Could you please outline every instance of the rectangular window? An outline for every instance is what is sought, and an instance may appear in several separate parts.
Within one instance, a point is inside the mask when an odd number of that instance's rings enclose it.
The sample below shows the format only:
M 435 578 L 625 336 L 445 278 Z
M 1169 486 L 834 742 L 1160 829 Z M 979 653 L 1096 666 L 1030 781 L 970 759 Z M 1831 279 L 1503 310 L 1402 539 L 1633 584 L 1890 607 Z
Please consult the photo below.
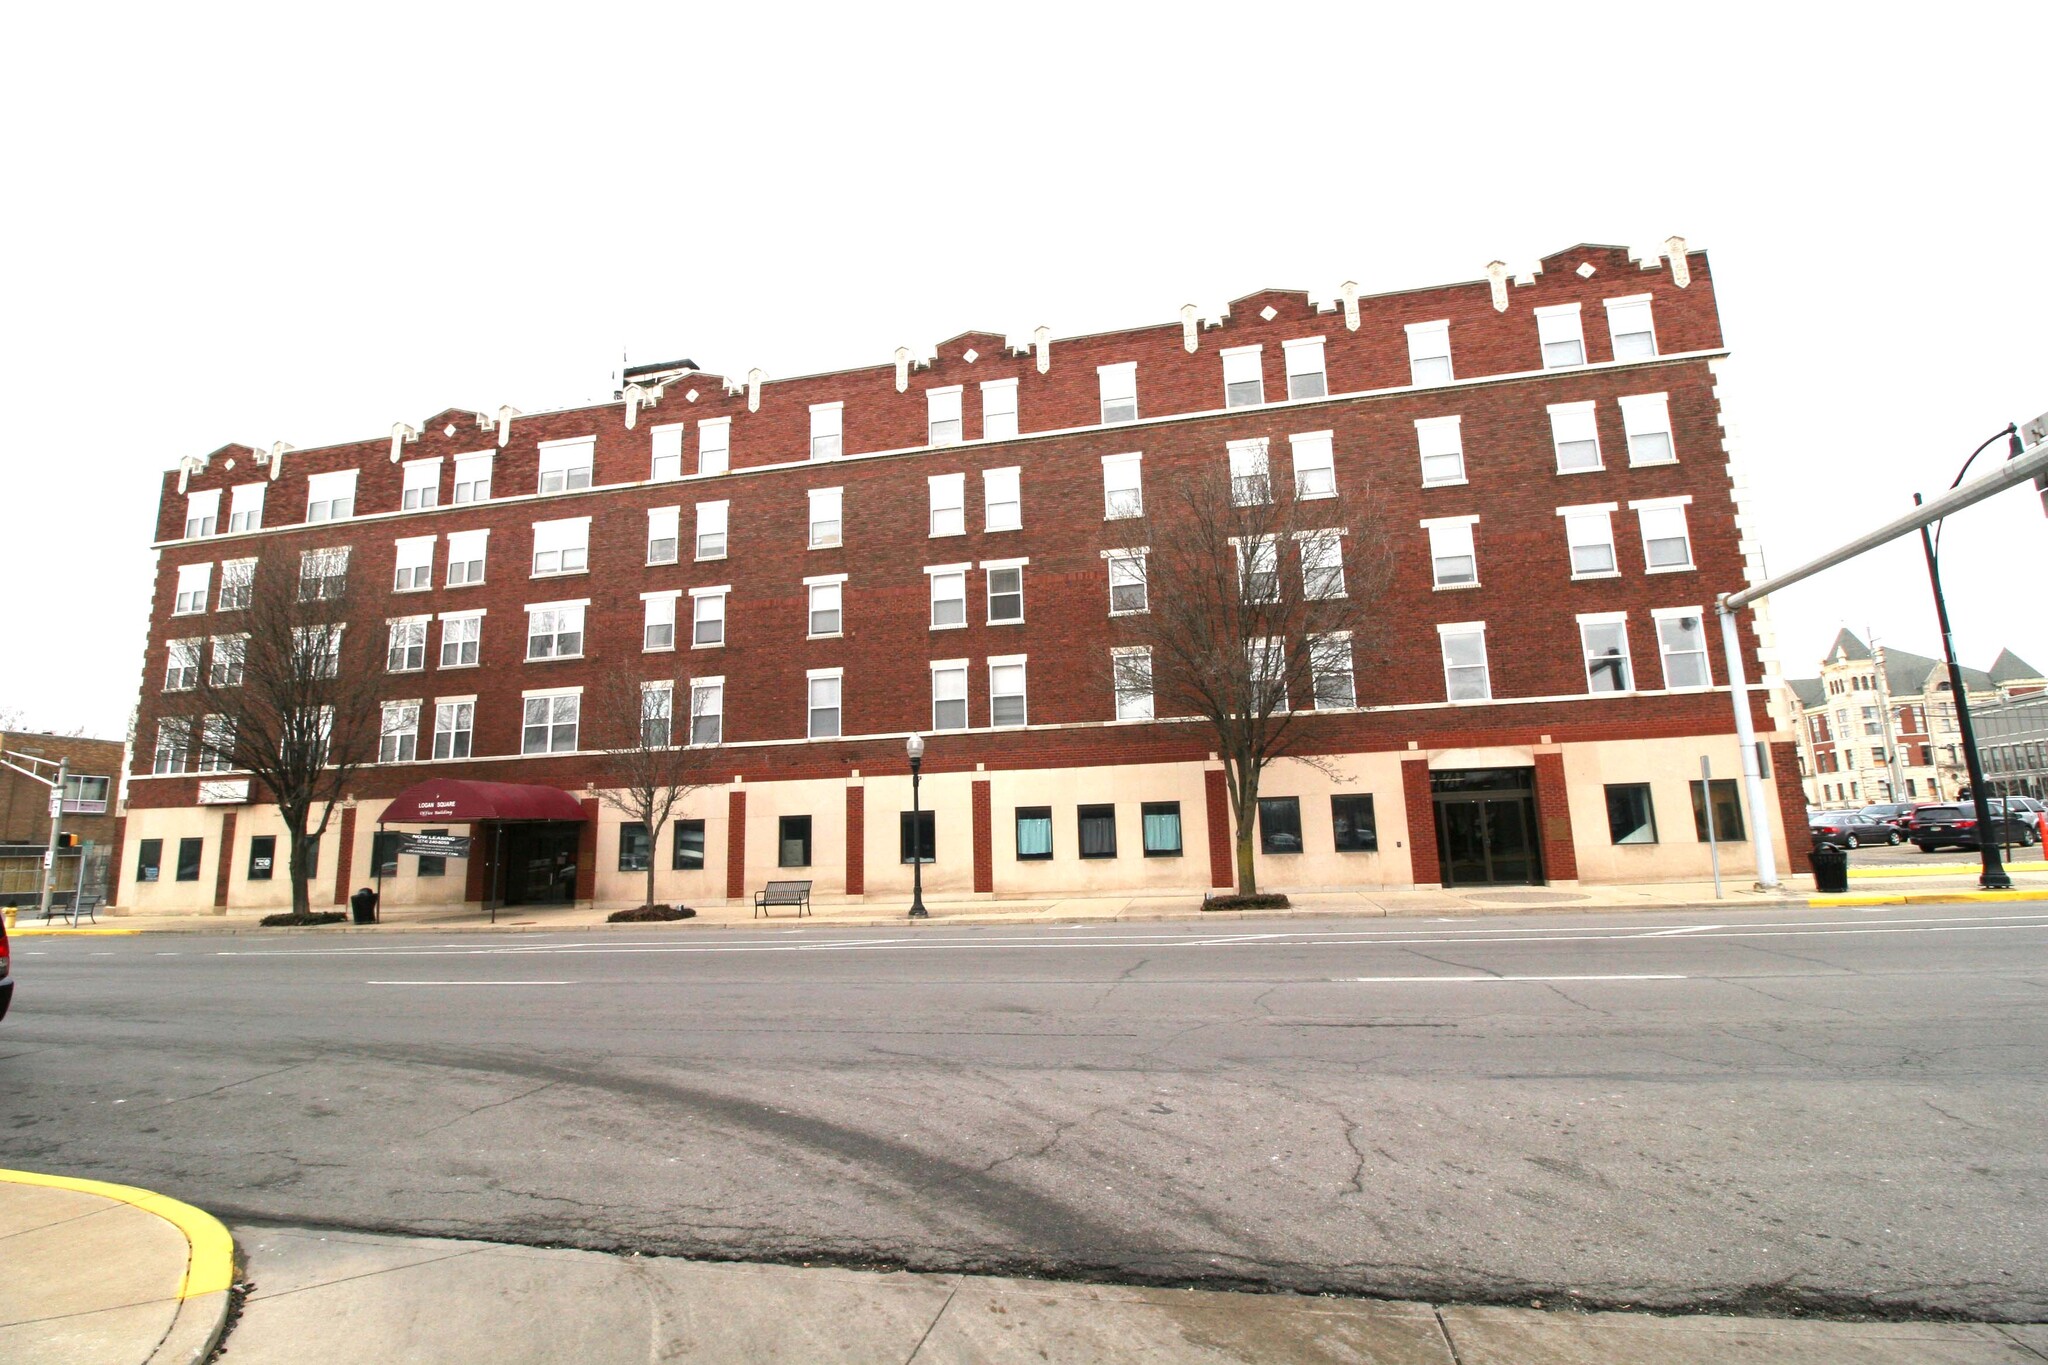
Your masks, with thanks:
M 577 657 L 582 656 L 584 607 L 580 603 L 529 607 L 528 660 Z
M 704 865 L 706 842 L 705 821 L 699 819 L 675 820 L 673 827 L 672 856 L 672 870 L 702 870 Z
M 1016 840 L 1016 856 L 1018 860 L 1050 860 L 1053 856 L 1053 823 L 1051 807 L 1016 807 L 1015 814 Z
M 223 772 L 232 770 L 235 766 L 237 739 L 237 723 L 234 717 L 223 715 L 208 715 L 203 721 L 196 766 L 200 772 Z
M 1653 844 L 1658 843 L 1650 789 L 1647 783 L 1607 784 L 1604 790 L 1611 842 L 1616 845 L 1631 844 Z
M 987 591 L 987 623 L 992 624 L 1020 624 L 1024 618 L 1024 602 L 1022 582 L 1023 564 L 1003 564 L 984 561 Z
M 485 452 L 456 457 L 454 464 L 454 482 L 452 500 L 455 504 L 490 501 L 493 463 L 493 453 Z
M 487 543 L 489 534 L 488 528 L 448 533 L 448 553 L 447 585 L 452 587 L 484 582 Z
M 672 564 L 677 562 L 679 553 L 679 530 L 680 508 L 675 506 L 648 508 L 646 563 L 650 565 Z
M 441 459 L 437 457 L 404 462 L 402 481 L 402 509 L 407 510 L 430 508 L 437 505 L 440 481 Z
M 1746 836 L 1738 783 L 1735 779 L 1712 779 L 1713 835 L 1716 842 L 1745 842 Z M 1707 843 L 1708 835 L 1705 786 L 1700 780 L 1692 780 L 1689 785 L 1697 838 Z
M 836 459 L 842 454 L 843 401 L 810 405 L 810 435 L 809 458 L 814 461 Z
M 1259 830 L 1262 852 L 1266 854 L 1297 854 L 1303 851 L 1298 797 L 1261 797 L 1258 801 Z
M 538 449 L 538 491 L 543 494 L 589 488 L 592 484 L 595 436 L 540 442 Z
M 1255 345 L 1221 350 L 1225 390 L 1226 408 L 1263 404 L 1262 347 Z
M 479 662 L 480 634 L 483 612 L 468 614 L 443 616 L 440 667 L 447 668 L 474 666 Z
M 1463 453 L 1460 416 L 1415 419 L 1422 470 L 1422 481 L 1425 486 L 1462 484 L 1467 482 Z
M 432 587 L 433 561 L 435 536 L 402 538 L 395 542 L 395 556 L 394 591 L 403 592 L 427 590 Z
M 1245 641 L 1248 679 L 1251 685 L 1250 702 L 1256 714 L 1263 715 L 1285 712 L 1290 709 L 1286 672 L 1288 660 L 1284 637 L 1255 637 Z
M 698 503 L 695 510 L 696 522 L 695 558 L 700 561 L 720 559 L 726 557 L 728 550 L 728 526 L 729 500 Z
M 693 602 L 693 647 L 723 646 L 725 640 L 727 587 L 713 589 L 696 589 L 691 591 Z
M 1147 802 L 1141 804 L 1141 819 L 1144 857 L 1177 857 L 1182 855 L 1183 848 L 1180 804 L 1176 801 L 1164 802 Z
M 1367 794 L 1338 794 L 1331 797 L 1334 849 L 1339 852 L 1348 851 L 1377 852 L 1376 820 L 1373 795 Z
M 927 390 L 928 408 L 928 445 L 939 446 L 959 444 L 963 438 L 962 403 L 962 386 L 954 386 Z
M 1236 541 L 1238 578 L 1241 590 L 1241 601 L 1248 603 L 1273 603 L 1279 600 L 1278 556 L 1275 537 L 1267 535 Z
M 1135 518 L 1143 515 L 1141 453 L 1129 453 L 1102 457 L 1105 497 L 1105 520 Z
M 1462 517 L 1426 520 L 1421 523 L 1430 539 L 1433 582 L 1435 588 L 1474 586 L 1478 583 L 1473 527 L 1478 519 L 1475 515 Z
M 1107 551 L 1104 556 L 1108 569 L 1111 616 L 1146 612 L 1148 608 L 1148 587 L 1145 551 Z
M 1610 516 L 1617 504 L 1609 503 L 1558 509 L 1565 523 L 1572 578 L 1615 576 L 1618 572 Z
M 231 493 L 230 512 L 228 528 L 231 532 L 237 532 L 261 529 L 266 484 L 258 482 L 234 486 Z
M 291 665 L 295 676 L 301 678 L 331 678 L 339 676 L 339 658 L 345 624 L 333 624 L 320 626 L 292 628 Z
M 808 490 L 808 546 L 813 549 L 839 546 L 842 542 L 842 488 L 835 487 Z
M 968 727 L 968 665 L 966 660 L 934 661 L 930 666 L 933 703 L 933 731 L 963 730 Z
M 985 518 L 985 530 L 991 532 L 1021 529 L 1021 508 L 1020 469 L 1013 468 L 983 470 Z
M 1488 701 L 1491 695 L 1484 623 L 1459 623 L 1438 625 L 1447 690 L 1447 699 L 1451 701 Z
M 573 752 L 577 749 L 580 717 L 580 694 L 548 694 L 523 698 L 522 754 Z
M 1136 387 L 1136 362 L 1097 366 L 1102 424 L 1111 424 L 1134 421 L 1138 415 Z
M 778 865 L 784 867 L 808 867 L 811 861 L 811 817 L 807 815 L 787 815 L 779 817 L 778 840 Z
M 1658 352 L 1653 326 L 1651 294 L 1603 299 L 1606 309 L 1614 360 L 1623 361 L 1654 357 Z
M 1324 432 L 1290 435 L 1290 440 L 1296 497 L 1304 499 L 1335 497 L 1337 490 L 1334 469 L 1332 432 Z
M 722 743 L 722 710 L 723 678 L 695 679 L 691 685 L 691 744 L 699 746 L 712 746 Z
M 216 489 L 189 493 L 187 497 L 187 513 L 184 525 L 184 538 L 194 538 L 214 535 L 217 527 L 220 498 L 220 490 Z
M 199 838 L 184 838 L 179 841 L 175 879 L 181 882 L 199 880 L 203 841 Z
M 1689 608 L 1658 609 L 1651 612 L 1656 624 L 1666 689 L 1706 688 L 1712 686 L 1707 643 L 1701 609 Z M 1825 717 L 1814 717 L 1825 724 Z
M 1153 719 L 1154 713 L 1154 696 L 1151 649 L 1147 646 L 1115 647 L 1111 652 L 1112 677 L 1115 717 L 1121 721 Z
M 470 756 L 474 716 L 474 699 L 437 700 L 433 744 L 433 757 L 437 759 L 465 758 Z
M 900 813 L 899 836 L 899 856 L 902 863 L 931 864 L 935 862 L 935 812 L 927 808 L 915 812 L 905 811 Z
M 1589 693 L 1628 692 L 1634 688 L 1625 615 L 1620 613 L 1581 614 L 1578 618 Z
M 964 472 L 928 476 L 930 506 L 929 534 L 932 538 L 964 534 Z
M 1283 342 L 1289 400 L 1321 398 L 1328 394 L 1324 355 L 1324 338 L 1316 337 Z
M 299 591 L 299 601 L 337 600 L 345 596 L 349 551 L 348 546 L 302 552 Z
M 651 848 L 648 828 L 643 821 L 625 821 L 619 826 L 618 871 L 647 871 L 651 861 Z
M 422 854 L 416 856 L 416 875 L 423 877 L 437 877 L 444 876 L 446 872 L 446 859 L 439 856 Z M 444 836 L 451 832 L 447 829 L 437 829 L 427 828 L 420 832 L 426 835 Z
M 729 468 L 730 417 L 702 420 L 698 426 L 699 450 L 698 475 L 724 474 Z
M 1671 463 L 1676 459 L 1671 432 L 1667 393 L 1622 396 L 1618 400 L 1621 409 L 1629 456 L 1631 466 Z
M 1027 724 L 1026 687 L 1026 656 L 1006 656 L 989 659 L 991 726 L 1021 726 Z
M 588 567 L 588 538 L 590 517 L 533 523 L 534 547 L 531 573 L 535 577 L 586 571 Z
M 930 586 L 931 613 L 930 622 L 931 628 L 936 629 L 964 626 L 966 622 L 965 601 L 965 566 L 946 566 L 941 568 L 926 570 Z
M 104 814 L 107 808 L 111 783 L 110 778 L 68 774 L 63 785 L 62 810 L 67 813 Z
M 271 835 L 258 835 L 250 839 L 246 879 L 252 881 L 267 881 L 272 879 L 274 874 L 275 854 L 277 838 Z
M 838 737 L 842 732 L 842 669 L 829 669 L 808 672 L 808 737 L 814 739 Z
M 163 840 L 159 838 L 139 840 L 138 851 L 137 882 L 152 883 L 160 880 Z
M 657 425 L 650 429 L 650 481 L 666 481 L 680 479 L 683 474 L 683 448 L 685 423 Z
M 396 673 L 423 670 L 429 616 L 390 621 L 387 653 L 387 671 Z
M 1007 439 L 1018 435 L 1018 381 L 1014 379 L 990 381 L 981 383 L 982 405 L 982 440 Z
M 212 569 L 212 563 L 183 565 L 178 568 L 177 586 L 173 614 L 195 614 L 206 612 Z
M 418 702 L 388 702 L 383 704 L 379 754 L 379 763 L 412 762 L 417 756 L 418 725 L 420 708 Z
M 305 520 L 310 523 L 346 519 L 353 516 L 357 471 L 351 469 L 311 475 L 308 480 L 308 502 Z
M 842 633 L 842 607 L 844 575 L 838 575 L 821 581 L 806 581 L 808 596 L 808 634 L 810 638 L 835 637 Z
M 1314 705 L 1319 710 L 1352 708 L 1356 705 L 1355 672 L 1350 632 L 1329 632 L 1308 636 Z
M 642 594 L 643 606 L 643 652 L 672 650 L 675 646 L 675 616 L 678 593 L 675 589 Z
M 1558 473 L 1600 470 L 1604 466 L 1598 440 L 1595 404 L 1591 401 L 1548 405 Z
M 1647 570 L 1653 572 L 1690 569 L 1694 567 L 1688 533 L 1685 506 L 1691 500 L 1688 496 L 1674 499 L 1630 502 L 1630 507 L 1638 512 Z
M 172 640 L 168 642 L 167 656 L 168 660 L 164 686 L 166 692 L 190 690 L 196 686 L 201 665 L 202 640 L 198 638 Z
M 1077 806 L 1077 836 L 1079 855 L 1084 859 L 1114 859 L 1117 855 L 1115 809 L 1113 805 L 1098 804 Z
M 1269 460 L 1269 442 L 1264 438 L 1229 441 L 1227 447 L 1230 469 L 1233 504 L 1240 507 L 1272 502 Z
M 1447 319 L 1406 325 L 1412 384 L 1419 386 L 1449 383 L 1454 378 Z
M 1342 532 L 1333 529 L 1318 532 L 1296 533 L 1301 561 L 1305 596 L 1310 600 L 1326 600 L 1342 598 L 1347 594 L 1342 552 Z
M 247 559 L 222 561 L 218 610 L 246 609 L 251 602 L 257 559 Z
M 1535 313 L 1537 321 L 1543 368 L 1550 369 L 1577 366 L 1585 363 L 1579 303 L 1536 308 Z

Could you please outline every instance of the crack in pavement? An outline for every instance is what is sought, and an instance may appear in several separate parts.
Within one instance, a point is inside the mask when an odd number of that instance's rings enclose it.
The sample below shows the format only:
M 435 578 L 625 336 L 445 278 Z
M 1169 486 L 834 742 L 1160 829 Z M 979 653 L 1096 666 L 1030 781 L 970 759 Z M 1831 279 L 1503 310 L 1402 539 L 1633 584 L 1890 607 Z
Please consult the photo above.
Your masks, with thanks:
M 549 1081 L 510 1097 L 477 1106 L 442 1123 L 434 1125 L 413 1135 L 414 1140 L 442 1130 L 462 1121 L 487 1111 L 505 1106 L 555 1087 L 559 1082 Z

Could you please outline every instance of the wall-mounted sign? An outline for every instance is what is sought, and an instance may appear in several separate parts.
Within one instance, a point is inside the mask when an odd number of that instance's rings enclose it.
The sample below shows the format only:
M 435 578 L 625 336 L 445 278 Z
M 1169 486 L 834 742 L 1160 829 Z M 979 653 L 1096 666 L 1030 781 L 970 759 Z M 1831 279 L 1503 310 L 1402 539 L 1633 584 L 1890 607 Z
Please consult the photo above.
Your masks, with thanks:
M 198 786 L 198 803 L 202 805 L 223 804 L 239 804 L 249 802 L 250 779 L 202 781 Z

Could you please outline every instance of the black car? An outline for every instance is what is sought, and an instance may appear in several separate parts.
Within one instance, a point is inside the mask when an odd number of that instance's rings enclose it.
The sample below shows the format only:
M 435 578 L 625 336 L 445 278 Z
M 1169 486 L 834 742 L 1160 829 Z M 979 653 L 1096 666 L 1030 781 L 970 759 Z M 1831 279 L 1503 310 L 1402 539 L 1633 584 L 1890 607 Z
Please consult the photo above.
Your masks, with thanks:
M 1902 831 L 1910 821 L 1912 813 L 1918 803 L 1879 803 L 1862 808 L 1858 813 L 1865 818 L 1882 823 Z
M 1980 848 L 1977 814 L 1974 802 L 1924 805 L 1915 812 L 1909 835 L 1916 847 L 1925 853 L 1943 847 L 1971 850 Z M 2002 800 L 1994 799 L 1987 802 L 1995 843 L 2029 846 L 2038 841 L 2039 835 L 2032 813 L 2016 808 L 2009 811 Z
M 13 988 L 10 967 L 10 952 L 7 937 L 4 918 L 0 918 L 0 1019 L 4 1019 L 10 1005 Z
M 1834 811 L 1815 814 L 1809 820 L 1810 836 L 1815 846 L 1829 846 L 1853 849 L 1862 846 L 1900 844 L 1904 838 L 1897 829 L 1860 811 Z

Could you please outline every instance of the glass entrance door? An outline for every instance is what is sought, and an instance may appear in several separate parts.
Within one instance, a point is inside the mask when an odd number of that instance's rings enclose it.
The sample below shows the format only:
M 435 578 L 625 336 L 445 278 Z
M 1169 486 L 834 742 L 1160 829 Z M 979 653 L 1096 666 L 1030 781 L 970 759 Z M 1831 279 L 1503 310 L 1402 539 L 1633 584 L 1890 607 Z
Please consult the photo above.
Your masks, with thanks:
M 1532 769 L 1498 769 L 1450 771 L 1432 774 L 1442 880 L 1445 886 L 1538 884 L 1543 879 L 1538 845 Z

